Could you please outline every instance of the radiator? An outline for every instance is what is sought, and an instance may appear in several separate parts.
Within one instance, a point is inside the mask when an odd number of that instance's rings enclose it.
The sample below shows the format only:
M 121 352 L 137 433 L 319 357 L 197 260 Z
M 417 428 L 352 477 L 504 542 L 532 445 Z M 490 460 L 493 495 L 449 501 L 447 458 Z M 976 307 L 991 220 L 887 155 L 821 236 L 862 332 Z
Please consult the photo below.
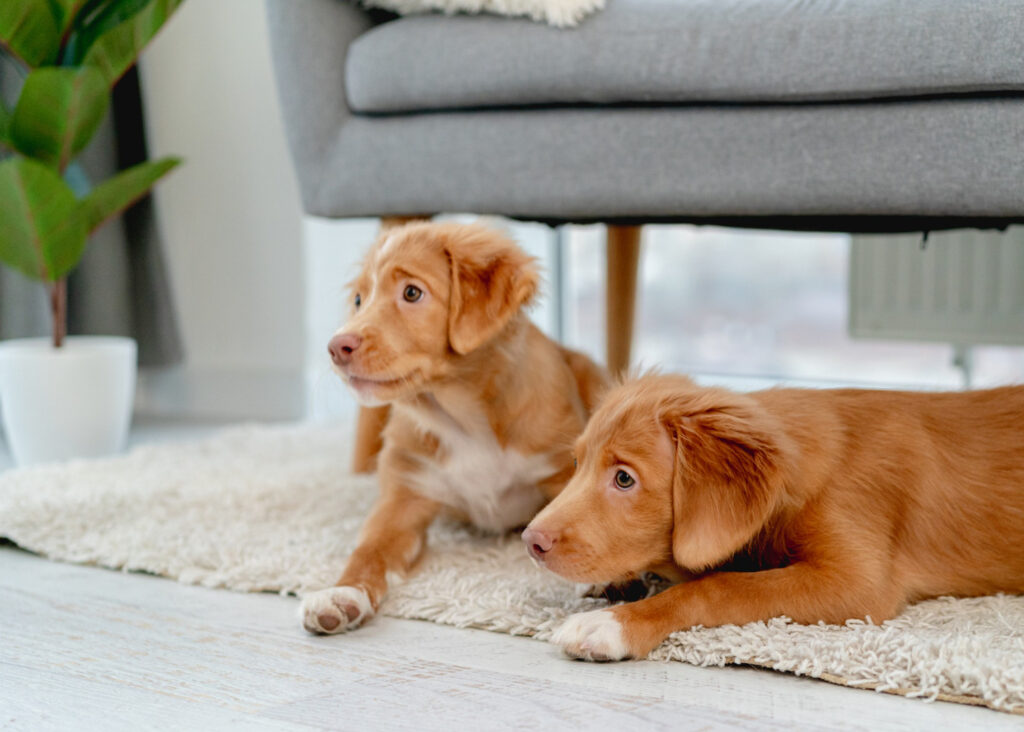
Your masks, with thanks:
M 963 346 L 982 345 L 1024 345 L 1024 227 L 1015 227 L 1004 233 L 990 231 L 960 230 L 933 233 L 924 242 L 922 235 L 854 236 L 851 241 L 849 280 L 849 331 L 853 337 L 937 341 Z

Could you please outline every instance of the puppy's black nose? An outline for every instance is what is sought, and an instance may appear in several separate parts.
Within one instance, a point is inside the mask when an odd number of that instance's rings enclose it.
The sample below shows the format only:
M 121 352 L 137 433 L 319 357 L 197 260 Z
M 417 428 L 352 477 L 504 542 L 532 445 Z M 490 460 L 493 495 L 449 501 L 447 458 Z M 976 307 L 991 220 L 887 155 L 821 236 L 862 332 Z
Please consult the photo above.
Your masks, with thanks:
M 526 545 L 529 553 L 535 560 L 542 561 L 544 557 L 552 548 L 555 542 L 554 539 L 542 531 L 529 527 L 522 533 L 522 539 Z
M 333 336 L 328 345 L 328 350 L 333 362 L 340 366 L 349 364 L 353 354 L 358 348 L 363 340 L 360 336 L 350 333 L 346 333 Z

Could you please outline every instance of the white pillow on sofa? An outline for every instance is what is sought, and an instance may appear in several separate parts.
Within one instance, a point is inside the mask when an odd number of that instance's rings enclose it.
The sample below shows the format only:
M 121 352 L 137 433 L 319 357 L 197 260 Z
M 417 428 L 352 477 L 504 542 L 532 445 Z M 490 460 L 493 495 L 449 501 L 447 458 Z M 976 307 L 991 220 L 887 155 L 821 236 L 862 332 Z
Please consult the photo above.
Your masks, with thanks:
M 534 20 L 546 22 L 554 26 L 562 27 L 575 25 L 586 16 L 604 7 L 606 0 L 362 0 L 363 5 L 390 10 L 402 14 L 413 14 L 440 11 L 448 14 L 461 13 L 490 13 L 509 16 L 526 16 Z

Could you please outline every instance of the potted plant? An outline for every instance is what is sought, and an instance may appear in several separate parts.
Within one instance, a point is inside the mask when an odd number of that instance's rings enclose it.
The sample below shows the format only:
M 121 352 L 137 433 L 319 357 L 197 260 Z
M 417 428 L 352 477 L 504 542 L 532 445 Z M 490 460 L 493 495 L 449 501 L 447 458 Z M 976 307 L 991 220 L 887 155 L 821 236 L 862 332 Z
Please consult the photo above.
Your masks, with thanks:
M 130 421 L 136 373 L 136 344 L 131 338 L 66 337 L 66 278 L 82 257 L 90 233 L 127 208 L 181 161 L 173 157 L 142 163 L 96 185 L 69 185 L 69 167 L 95 134 L 109 107 L 111 87 L 135 62 L 141 51 L 183 0 L 0 0 L 0 51 L 13 58 L 25 78 L 13 109 L 0 102 L 0 262 L 41 283 L 48 289 L 53 328 L 52 338 L 11 340 L 0 343 L 0 409 L 8 442 L 17 464 L 113 453 L 123 447 Z

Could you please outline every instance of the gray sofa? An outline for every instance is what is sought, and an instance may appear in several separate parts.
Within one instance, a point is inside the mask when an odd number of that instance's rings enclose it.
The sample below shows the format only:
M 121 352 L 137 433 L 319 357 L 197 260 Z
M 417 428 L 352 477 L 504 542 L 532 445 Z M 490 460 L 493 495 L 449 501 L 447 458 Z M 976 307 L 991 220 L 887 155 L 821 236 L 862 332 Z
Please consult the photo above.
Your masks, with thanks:
M 307 213 L 329 217 L 392 217 L 449 212 L 495 214 L 552 223 L 601 221 L 608 225 L 606 325 L 607 363 L 614 372 L 629 364 L 641 223 L 701 222 L 757 227 L 843 231 L 897 231 L 959 226 L 999 227 L 1024 219 L 1024 0 L 607 0 L 607 8 L 570 31 L 494 16 L 424 16 L 400 18 L 366 11 L 346 0 L 267 0 L 274 61 L 289 140 Z M 370 469 L 385 411 L 361 411 L 353 465 L 358 472 Z
M 1024 0 L 608 0 L 608 7 L 570 31 L 493 15 L 399 17 L 370 13 L 345 0 L 268 0 L 274 57 L 287 128 L 307 212 L 339 217 L 463 211 L 551 222 L 720 222 L 740 225 L 838 230 L 907 230 L 958 225 L 998 226 L 1024 218 Z

